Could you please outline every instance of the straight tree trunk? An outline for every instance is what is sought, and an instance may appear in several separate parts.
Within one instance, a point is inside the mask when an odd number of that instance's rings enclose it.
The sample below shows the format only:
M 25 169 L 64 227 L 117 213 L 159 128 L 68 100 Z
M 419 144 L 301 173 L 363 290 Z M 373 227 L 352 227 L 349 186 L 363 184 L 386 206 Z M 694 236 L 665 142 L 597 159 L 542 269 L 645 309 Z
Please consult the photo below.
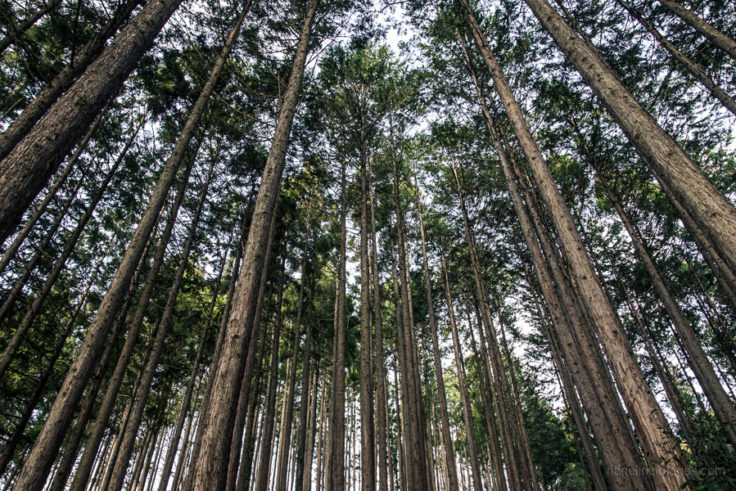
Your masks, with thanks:
M 369 190 L 371 221 L 371 238 L 373 294 L 374 298 L 373 304 L 375 337 L 375 360 L 374 364 L 376 375 L 376 439 L 378 450 L 378 458 L 377 467 L 379 474 L 379 490 L 384 491 L 389 490 L 388 479 L 394 477 L 388 475 L 388 462 L 389 456 L 387 450 L 388 436 L 387 432 L 388 422 L 385 359 L 383 344 L 383 329 L 381 305 L 382 305 L 378 266 L 378 259 L 375 220 L 374 198 L 371 184 L 369 182 Z
M 204 433 L 201 438 L 201 453 L 206 457 L 195 460 L 193 483 L 195 488 L 221 488 L 226 478 L 235 409 L 233 402 L 237 400 L 238 379 L 244 367 L 247 347 L 244 340 L 253 329 L 254 314 L 272 217 L 278 196 L 285 154 L 297 104 L 305 65 L 312 25 L 319 0 L 310 0 L 305 16 L 296 53 L 273 141 L 265 166 L 244 254 L 243 266 L 233 299 L 232 307 L 225 335 L 226 339 L 213 376 L 213 392 L 219 394 L 216 401 L 211 400 L 207 410 Z
M 454 444 L 451 436 L 445 387 L 442 371 L 441 357 L 437 331 L 437 322 L 433 307 L 431 277 L 428 264 L 428 258 L 422 208 L 418 192 L 418 188 L 415 180 L 415 197 L 417 209 L 423 259 L 423 267 L 425 282 L 425 288 L 429 313 L 429 320 L 432 339 L 434 370 L 435 371 L 441 421 L 441 428 L 445 462 L 446 462 L 447 482 L 449 491 L 458 491 L 459 487 L 455 462 Z
M 311 401 L 309 397 L 312 363 L 312 330 L 311 323 L 315 283 L 311 280 L 308 288 L 305 318 L 305 339 L 303 352 L 302 373 L 302 384 L 300 400 L 300 414 L 299 418 L 300 424 L 297 440 L 295 459 L 296 459 L 293 489 L 299 490 L 303 489 L 303 478 L 305 470 L 306 451 L 313 452 L 313 430 L 310 430 L 310 407 Z M 302 276 L 304 282 L 309 276 L 309 270 L 305 269 Z M 311 446 L 306 450 L 307 440 L 312 437 Z M 311 467 L 311 454 L 308 461 Z
M 264 408 L 263 427 L 264 437 L 260 451 L 260 463 L 258 468 L 254 487 L 254 491 L 265 491 L 268 486 L 271 465 L 270 464 L 272 440 L 271 435 L 275 428 L 275 411 L 278 380 L 278 362 L 281 322 L 281 307 L 283 295 L 283 274 L 282 274 L 278 292 L 276 318 L 274 324 L 274 331 L 272 339 L 268 391 Z
M 304 295 L 307 272 L 310 230 L 307 224 L 304 249 L 301 266 L 302 273 L 299 291 L 296 321 L 294 325 L 294 336 L 292 344 L 293 353 L 287 380 L 288 394 L 283 410 L 285 426 L 280 430 L 276 484 L 276 491 L 286 491 L 287 485 L 286 479 L 287 475 L 289 450 L 291 445 L 291 424 L 293 417 L 297 370 L 298 364 L 299 343 L 301 332 L 302 317 L 304 308 Z
M 683 6 L 681 3 L 671 0 L 660 0 L 663 5 L 707 38 L 714 44 L 727 53 L 736 61 L 736 41 L 714 27 Z
M 361 98 L 360 172 L 361 188 L 360 213 L 360 359 L 360 417 L 361 439 L 361 490 L 366 491 L 372 491 L 376 488 L 375 467 L 373 388 L 371 315 L 370 308 L 371 285 L 368 242 L 369 241 L 368 214 L 369 188 L 365 136 L 364 98 Z
M 346 352 L 345 348 L 346 332 L 346 306 L 345 302 L 346 288 L 346 225 L 347 203 L 346 167 L 344 160 L 341 165 L 341 195 L 340 218 L 340 236 L 338 250 L 338 261 L 336 285 L 336 295 L 333 324 L 335 328 L 333 353 L 334 351 L 329 416 L 329 435 L 328 433 L 325 484 L 326 491 L 343 491 L 345 487 L 344 463 L 345 443 L 345 368 Z
M 102 52 L 107 42 L 124 22 L 128 19 L 132 12 L 143 1 L 139 0 L 126 0 L 113 16 L 74 58 L 71 62 L 58 73 L 41 91 L 38 96 L 25 107 L 22 112 L 0 136 L 0 161 L 27 135 L 33 126 L 74 82 Z
M 153 0 L 128 24 L 96 60 L 92 62 L 82 75 L 0 162 L 0 243 L 4 242 L 17 225 L 26 209 L 51 176 L 68 152 L 82 136 L 99 112 L 119 90 L 142 56 L 152 45 L 154 39 L 169 17 L 180 4 L 182 0 Z M 24 473 L 20 474 L 19 483 L 25 483 Z
M 499 95 L 539 187 L 540 193 L 552 216 L 583 299 L 596 327 L 625 401 L 641 437 L 657 485 L 663 489 L 679 489 L 684 482 L 684 470 L 678 445 L 658 404 L 648 387 L 618 318 L 598 280 L 567 208 L 536 143 L 533 138 L 519 107 L 474 17 L 466 0 L 459 0 L 478 46 L 490 72 Z M 548 19 L 555 19 L 555 25 L 563 24 L 569 32 L 565 41 L 576 40 L 575 46 L 577 50 L 586 50 L 586 60 L 596 57 L 544 0 L 526 0 L 528 4 L 544 12 L 540 17 L 548 28 L 553 28 Z M 651 120 L 652 125 L 641 127 L 637 131 L 651 139 L 653 135 L 660 135 L 664 144 L 671 140 L 631 97 L 631 102 Z M 699 175 L 710 186 L 707 191 L 709 201 L 716 194 L 726 201 L 723 197 L 705 178 L 697 168 L 693 173 Z M 607 73 L 612 83 L 618 84 L 618 98 L 624 92 L 628 93 L 608 69 Z M 717 212 L 713 209 L 709 214 L 710 220 L 725 213 L 720 208 Z M 685 160 L 694 166 L 672 140 L 674 146 Z M 736 237 L 736 211 L 728 204 L 734 212 L 734 237 Z M 692 182 L 689 186 L 690 193 L 694 187 Z M 686 166 L 679 169 L 684 174 Z
M 578 70 L 588 84 L 601 99 L 660 183 L 665 185 L 664 190 L 671 201 L 677 200 L 690 215 L 697 225 L 713 244 L 731 269 L 736 269 L 736 208 L 707 178 L 703 172 L 633 97 L 602 58 L 586 44 L 550 5 L 546 0 L 525 0 L 544 27 Z M 493 81 L 498 88 L 495 78 L 501 73 L 499 68 Z M 468 0 L 459 0 L 466 5 Z M 507 106 L 507 112 L 513 112 Z M 509 89 L 508 95 L 513 98 Z
M 458 380 L 463 408 L 463 416 L 468 444 L 468 451 L 471 467 L 473 479 L 473 488 L 477 491 L 482 491 L 482 481 L 475 437 L 475 432 L 467 382 L 466 380 L 465 369 L 462 357 L 460 340 L 455 320 L 453 304 L 446 261 L 443 253 L 441 257 L 445 286 L 445 291 L 448 314 L 453 340 L 454 355 L 456 366 Z
M 725 106 L 732 114 L 736 115 L 736 101 L 725 92 L 707 73 L 704 67 L 691 59 L 681 51 L 671 42 L 659 32 L 653 24 L 649 20 L 644 17 L 642 13 L 626 2 L 621 0 L 616 1 L 651 34 L 679 63 L 689 71 L 694 78 L 709 90 L 711 94 Z
M 304 452 L 304 460 L 302 464 L 303 470 L 300 476 L 297 470 L 295 476 L 295 484 L 292 488 L 298 491 L 311 491 L 311 478 L 316 429 L 317 407 L 317 398 L 319 394 L 319 366 L 315 365 L 312 377 L 312 387 L 309 399 L 308 417 L 306 429 Z M 321 406 L 324 406 L 324 401 L 321 401 Z

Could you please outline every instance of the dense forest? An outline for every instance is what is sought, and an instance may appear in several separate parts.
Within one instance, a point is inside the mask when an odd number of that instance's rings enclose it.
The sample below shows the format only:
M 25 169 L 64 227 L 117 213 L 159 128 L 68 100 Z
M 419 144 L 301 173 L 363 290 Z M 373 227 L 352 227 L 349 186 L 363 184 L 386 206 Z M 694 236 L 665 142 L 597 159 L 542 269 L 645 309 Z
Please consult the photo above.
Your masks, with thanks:
M 0 0 L 0 490 L 345 490 L 734 489 L 736 479 L 736 3 L 726 0 L 439 0 L 434 2 L 323 0 Z

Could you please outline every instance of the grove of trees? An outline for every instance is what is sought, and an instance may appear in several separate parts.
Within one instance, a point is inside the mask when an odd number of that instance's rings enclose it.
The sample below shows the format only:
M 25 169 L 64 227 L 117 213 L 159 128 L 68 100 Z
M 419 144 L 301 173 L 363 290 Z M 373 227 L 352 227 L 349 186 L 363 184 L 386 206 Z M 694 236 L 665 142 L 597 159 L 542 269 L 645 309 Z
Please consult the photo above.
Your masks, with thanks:
M 736 3 L 720 0 L 439 0 L 435 2 L 323 0 L 0 0 L 0 490 L 381 490 L 588 489 L 736 489 Z

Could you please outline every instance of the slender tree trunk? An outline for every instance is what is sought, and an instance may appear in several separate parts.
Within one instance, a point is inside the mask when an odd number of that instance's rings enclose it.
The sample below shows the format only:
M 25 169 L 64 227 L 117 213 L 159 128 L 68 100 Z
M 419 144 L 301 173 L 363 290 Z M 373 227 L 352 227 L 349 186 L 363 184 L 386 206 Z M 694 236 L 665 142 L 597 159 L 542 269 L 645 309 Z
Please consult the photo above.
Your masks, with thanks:
M 445 292 L 450 326 L 452 334 L 455 359 L 458 380 L 463 408 L 463 415 L 468 445 L 468 450 L 473 479 L 473 488 L 477 491 L 482 491 L 482 484 L 473 419 L 464 365 L 462 357 L 460 340 L 455 320 L 453 304 L 446 261 L 443 253 L 441 257 L 445 286 Z
M 388 428 L 385 358 L 383 343 L 382 302 L 380 293 L 381 291 L 379 279 L 377 244 L 375 225 L 375 219 L 374 198 L 371 185 L 369 182 L 370 213 L 371 217 L 371 249 L 372 255 L 371 259 L 374 301 L 373 302 L 375 338 L 375 360 L 374 364 L 376 373 L 376 439 L 378 451 L 379 490 L 385 491 L 389 489 L 388 480 L 394 477 L 387 475 L 389 456 L 387 450 Z
M 648 387 L 618 318 L 596 276 L 569 212 L 534 140 L 518 105 L 474 17 L 466 0 L 459 0 L 478 46 L 489 70 L 523 151 L 531 168 L 543 199 L 552 216 L 583 299 L 596 327 L 618 383 L 641 438 L 657 485 L 665 489 L 679 489 L 684 482 L 684 470 L 678 446 L 657 402 Z M 548 21 L 551 17 L 556 19 L 555 25 L 563 24 L 569 32 L 566 36 L 579 42 L 574 45 L 579 50 L 586 50 L 588 60 L 596 57 L 544 0 L 526 0 L 528 4 L 544 10 L 544 14 L 539 15 L 546 27 L 552 27 Z M 661 135 L 663 141 L 669 138 L 651 119 L 653 127 L 644 126 L 637 130 L 643 136 Z M 708 201 L 716 194 L 726 200 L 709 182 Z M 618 96 L 626 90 L 610 72 L 611 82 L 619 85 Z M 720 209 L 709 214 L 710 219 L 724 215 Z M 694 166 L 679 148 L 672 142 L 684 159 Z M 698 169 L 693 173 L 702 177 L 701 181 L 707 181 Z M 734 210 L 734 234 L 736 238 L 736 210 Z M 647 115 L 632 98 L 631 102 L 642 112 Z
M 24 108 L 22 112 L 0 136 L 0 162 L 27 135 L 36 122 L 38 122 L 62 94 L 66 90 L 71 87 L 75 80 L 102 52 L 107 42 L 124 22 L 128 19 L 132 12 L 142 1 L 138 0 L 127 0 L 120 7 L 114 15 L 73 59 L 70 63 L 59 72 L 41 91 L 37 97 Z M 141 26 L 140 19 L 136 16 L 136 28 Z M 152 33 L 150 44 L 157 33 Z M 121 85 L 127 75 L 122 75 Z M 111 93 L 110 98 L 118 89 L 114 89 Z M 115 57 L 108 57 L 109 61 Z M 118 41 L 118 50 L 121 45 Z M 98 64 L 95 69 L 100 69 Z
M 299 291 L 296 321 L 293 327 L 294 331 L 294 336 L 292 344 L 293 353 L 287 382 L 288 394 L 283 410 L 285 425 L 280 431 L 276 485 L 276 491 L 286 491 L 287 486 L 286 482 L 289 451 L 291 444 L 291 424 L 293 416 L 298 358 L 302 319 L 304 307 L 304 299 L 305 283 L 307 279 L 307 271 L 310 231 L 307 224 L 304 249 L 301 266 L 302 272 Z
M 642 13 L 626 2 L 621 0 L 616 1 L 651 34 L 678 62 L 690 72 L 692 76 L 708 89 L 713 96 L 717 99 L 732 113 L 736 116 L 736 101 L 725 92 L 707 73 L 705 68 L 688 57 L 671 42 L 659 32 L 653 24 L 649 20 L 644 17 Z
M 736 61 L 736 41 L 706 22 L 695 14 L 684 7 L 681 3 L 671 0 L 660 0 L 663 5 L 707 38 L 714 44 L 727 53 Z
M 208 333 L 211 326 L 212 319 L 219 294 L 220 285 L 226 262 L 226 257 L 223 257 L 216 281 L 212 300 L 208 309 L 206 319 L 200 337 L 199 344 L 192 367 L 189 378 L 179 410 L 172 436 L 169 442 L 158 490 L 161 491 L 166 491 L 171 477 L 171 472 L 178 448 L 181 435 L 192 399 L 200 364 Z M 180 459 L 184 458 L 186 454 L 185 447 L 187 439 L 185 438 L 180 455 Z M 176 485 L 176 481 L 174 481 L 174 489 Z
M 264 170 L 244 254 L 243 267 L 233 300 L 233 305 L 226 332 L 226 338 L 213 379 L 213 391 L 219 395 L 217 401 L 211 401 L 207 412 L 200 453 L 207 457 L 195 460 L 193 484 L 195 488 L 218 488 L 223 486 L 227 473 L 228 451 L 232 435 L 232 424 L 235 410 L 233 401 L 237 400 L 238 379 L 244 367 L 247 346 L 243 341 L 253 328 L 253 319 L 271 220 L 278 196 L 286 149 L 296 108 L 303 75 L 312 23 L 319 0 L 310 0 L 305 16 L 296 53 L 272 145 Z
M 270 464 L 272 440 L 272 434 L 275 428 L 275 411 L 278 380 L 278 361 L 281 323 L 281 307 L 283 295 L 283 272 L 280 276 L 277 303 L 276 318 L 274 324 L 274 331 L 272 339 L 268 392 L 264 409 L 263 429 L 264 437 L 260 451 L 260 462 L 257 473 L 254 487 L 254 491 L 265 491 L 268 486 L 271 465 Z
M 401 305 L 402 328 L 399 332 L 403 339 L 403 348 L 405 352 L 405 366 L 403 372 L 404 378 L 402 389 L 407 392 L 406 401 L 406 436 L 407 449 L 405 453 L 407 460 L 407 469 L 411 477 L 406 478 L 411 489 L 422 490 L 428 489 L 429 485 L 426 461 L 425 441 L 423 437 L 423 422 L 421 400 L 419 393 L 418 367 L 415 362 L 416 356 L 413 339 L 414 324 L 411 318 L 408 261 L 406 254 L 404 230 L 404 217 L 399 194 L 399 169 L 392 136 L 391 143 L 391 154 L 393 166 L 393 188 L 394 202 L 397 219 L 398 253 L 399 257 Z
M 702 232 L 712 241 L 718 252 L 732 269 L 736 269 L 736 209 L 730 202 L 707 178 L 703 172 L 632 96 L 605 61 L 580 38 L 545 0 L 525 0 L 545 28 L 581 74 L 588 84 L 602 100 L 658 180 L 665 185 L 664 190 L 671 201 L 677 200 L 690 215 Z M 510 89 L 507 94 L 512 98 Z M 513 113 L 507 106 L 507 112 Z
M 304 452 L 303 470 L 300 476 L 297 470 L 295 477 L 295 486 L 292 488 L 298 491 L 311 491 L 311 483 L 313 456 L 317 423 L 316 424 L 317 412 L 317 398 L 319 394 L 319 366 L 316 364 L 312 377 L 312 384 L 311 394 L 309 398 L 309 410 L 306 430 Z M 321 402 L 321 409 L 324 405 L 324 399 Z
M 347 202 L 346 166 L 343 160 L 341 167 L 340 240 L 339 238 L 335 305 L 333 326 L 335 326 L 332 380 L 329 415 L 329 432 L 327 446 L 326 476 L 325 489 L 329 491 L 343 491 L 345 487 L 344 455 L 345 451 L 345 405 L 346 311 L 345 297 L 346 293 L 346 224 Z
M 365 133 L 364 98 L 361 97 L 360 175 L 361 185 L 360 216 L 360 283 L 361 287 L 360 300 L 360 406 L 361 450 L 361 490 L 366 491 L 372 491 L 376 488 L 375 469 L 375 449 L 374 444 L 373 377 L 372 362 L 370 296 L 371 282 L 369 264 L 369 253 L 368 244 L 370 232 L 368 226 L 368 204 L 369 200 L 367 158 L 365 144 Z
M 118 91 L 141 57 L 153 43 L 154 39 L 169 17 L 179 5 L 182 0 L 154 0 L 147 5 L 121 32 L 96 60 L 92 62 L 82 75 L 0 162 L 0 244 L 12 232 L 26 209 L 70 150 L 82 136 L 98 113 Z M 24 473 L 20 474 L 19 483 L 25 483 Z
M 441 421 L 442 440 L 444 449 L 444 456 L 447 463 L 446 467 L 448 490 L 457 491 L 459 487 L 455 462 L 454 444 L 451 436 L 445 387 L 444 383 L 437 330 L 437 322 L 433 307 L 431 276 L 429 271 L 425 232 L 422 209 L 422 205 L 420 201 L 418 188 L 415 180 L 415 195 L 419 224 L 423 261 L 423 266 L 425 282 L 425 288 L 429 313 L 429 320 L 432 339 L 434 370 L 435 371 Z
M 4 38 L 0 40 L 0 54 L 12 44 L 17 42 L 23 35 L 30 28 L 43 17 L 56 9 L 62 1 L 60 0 L 52 0 L 42 8 L 38 9 L 27 17 L 24 21 L 17 25 L 15 25 L 9 17 L 5 21 L 7 22 L 6 27 L 7 34 Z
M 303 489 L 303 479 L 307 458 L 305 452 L 310 452 L 309 463 L 311 468 L 311 453 L 313 449 L 313 431 L 309 428 L 314 424 L 312 415 L 309 420 L 311 413 L 309 408 L 312 403 L 309 395 L 311 376 L 312 354 L 312 329 L 311 325 L 313 302 L 315 285 L 314 281 L 310 281 L 308 289 L 305 319 L 305 339 L 303 352 L 302 373 L 302 384 L 300 400 L 300 426 L 297 439 L 295 476 L 293 489 L 299 490 Z M 308 278 L 309 272 L 306 268 L 302 274 L 303 282 Z M 308 442 L 308 438 L 312 438 L 311 445 L 305 450 L 305 446 Z

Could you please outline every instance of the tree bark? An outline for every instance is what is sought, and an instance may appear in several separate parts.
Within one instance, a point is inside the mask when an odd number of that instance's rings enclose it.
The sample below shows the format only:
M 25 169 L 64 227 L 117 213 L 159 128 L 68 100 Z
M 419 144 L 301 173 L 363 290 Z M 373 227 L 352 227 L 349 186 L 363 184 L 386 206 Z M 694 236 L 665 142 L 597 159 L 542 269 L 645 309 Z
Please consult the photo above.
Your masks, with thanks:
M 237 400 L 238 381 L 244 365 L 247 345 L 243 342 L 252 329 L 255 309 L 271 220 L 278 196 L 285 154 L 297 104 L 305 65 L 312 25 L 319 0 L 310 0 L 305 16 L 296 53 L 273 141 L 265 166 L 244 254 L 243 266 L 233 299 L 232 307 L 226 331 L 226 339 L 213 378 L 213 392 L 218 394 L 217 402 L 210 400 L 210 406 L 207 410 L 204 433 L 202 437 L 200 454 L 206 456 L 195 461 L 193 483 L 195 488 L 221 488 L 226 478 L 229 449 L 232 437 L 232 424 L 235 410 L 233 401 Z
M 4 241 L 19 222 L 23 213 L 73 146 L 82 136 L 97 114 L 118 91 L 141 57 L 153 43 L 154 39 L 169 17 L 180 4 L 182 0 L 154 0 L 145 7 L 121 32 L 96 60 L 92 62 L 82 75 L 0 162 L 0 244 Z M 26 482 L 22 472 L 18 482 Z
M 679 489 L 685 478 L 679 448 L 657 402 L 648 387 L 618 318 L 598 280 L 567 208 L 558 190 L 507 82 L 478 25 L 466 0 L 459 0 L 485 62 L 534 176 L 545 204 L 550 211 L 583 300 L 594 322 L 616 379 L 643 443 L 657 485 L 664 489 Z M 576 50 L 586 50 L 586 61 L 596 57 L 544 0 L 526 0 L 528 4 L 544 11 L 539 16 L 548 28 L 552 28 L 548 19 L 555 18 L 555 27 L 563 23 L 569 32 L 567 41 L 574 38 Z M 660 135 L 663 146 L 670 138 L 651 120 L 652 125 L 637 130 L 651 139 L 653 135 Z M 628 93 L 609 71 L 601 74 L 612 78 L 609 83 L 618 85 L 617 98 Z M 708 188 L 709 200 L 716 194 L 725 198 L 709 183 L 712 190 Z M 694 166 L 674 142 L 671 142 L 684 159 Z M 720 210 L 709 214 L 710 218 L 720 216 L 724 213 Z M 636 108 L 647 116 L 645 111 L 629 96 Z M 736 237 L 736 210 L 734 210 L 734 237 Z M 680 159 L 681 171 L 685 172 L 684 160 Z M 698 174 L 708 183 L 697 168 L 692 177 Z M 604 67 L 602 60 L 599 66 Z
M 345 348 L 346 334 L 346 225 L 347 203 L 346 167 L 344 160 L 341 165 L 340 231 L 336 286 L 336 295 L 333 324 L 335 328 L 333 352 L 333 363 L 329 418 L 329 431 L 327 445 L 327 453 L 325 487 L 326 491 L 343 491 L 345 487 L 344 462 L 345 444 L 345 367 L 346 352 Z
M 703 20 L 678 2 L 670 0 L 660 0 L 663 5 L 707 38 L 714 44 L 727 53 L 736 61 L 736 41 Z

